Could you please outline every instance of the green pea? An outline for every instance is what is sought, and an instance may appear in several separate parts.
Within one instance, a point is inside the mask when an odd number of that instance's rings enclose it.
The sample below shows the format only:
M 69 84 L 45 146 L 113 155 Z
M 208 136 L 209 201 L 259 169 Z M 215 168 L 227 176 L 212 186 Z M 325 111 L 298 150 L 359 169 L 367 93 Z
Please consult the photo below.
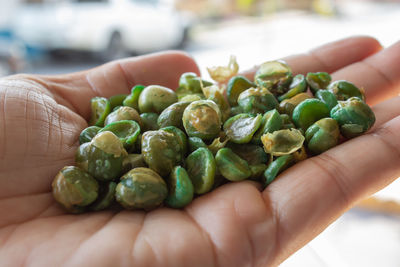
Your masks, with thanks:
M 169 132 L 161 130 L 156 131 L 148 131 L 143 133 L 142 140 L 142 152 L 145 161 L 148 166 L 162 176 L 166 176 L 170 173 L 174 166 L 178 165 L 182 160 L 182 147 L 180 141 L 174 133 Z
M 146 162 L 145 164 L 144 158 L 142 154 L 128 154 L 123 160 L 123 169 L 122 173 L 125 173 L 135 168 L 142 167 L 146 167 Z
M 169 187 L 167 199 L 166 197 L 165 202 L 169 207 L 176 208 L 182 208 L 188 205 L 192 201 L 194 194 L 194 188 L 189 176 L 186 170 L 180 166 L 176 166 L 172 171 L 169 177 L 168 183 Z
M 106 118 L 104 124 L 105 126 L 111 123 L 124 120 L 132 120 L 138 122 L 140 125 L 141 121 L 140 116 L 138 112 L 133 108 L 125 106 L 123 107 L 121 107 L 114 111 L 109 114 Z
M 225 137 L 226 138 L 220 137 L 217 138 L 216 137 L 210 145 L 208 145 L 208 148 L 214 155 L 228 143 L 229 139 Z
M 252 139 L 252 143 L 259 144 L 261 144 L 261 136 L 266 133 L 271 133 L 275 131 L 280 130 L 282 127 L 283 122 L 281 117 L 279 113 L 276 109 L 274 109 L 267 112 L 263 115 L 261 125 L 260 127 L 254 135 Z
M 174 103 L 176 103 L 178 100 L 176 93 L 172 90 L 168 88 L 162 86 L 156 85 L 150 85 L 143 89 L 139 97 L 138 103 L 140 112 L 145 113 L 151 112 L 159 114 L 166 108 Z
M 168 192 L 166 182 L 154 171 L 147 168 L 136 168 L 123 175 L 116 188 L 115 196 L 117 201 L 126 209 L 139 209 L 150 210 L 160 206 L 167 196 Z
M 326 88 L 336 96 L 337 100 L 342 100 L 340 101 L 346 100 L 352 97 L 357 97 L 364 101 L 365 101 L 365 99 L 364 92 L 353 84 L 353 83 L 347 81 L 341 80 L 337 81 L 334 81 Z
M 110 103 L 108 99 L 103 97 L 95 97 L 91 99 L 91 118 L 89 124 L 89 125 L 93 125 L 101 127 L 103 127 L 105 118 L 106 118 L 111 111 L 111 107 Z
M 325 104 L 328 108 L 330 110 L 335 106 L 338 104 L 336 96 L 331 92 L 327 90 L 318 90 L 316 94 L 315 95 L 318 99 L 325 103 Z
M 207 148 L 207 146 L 201 138 L 197 137 L 190 137 L 188 138 L 189 150 L 190 152 L 194 152 L 196 150 L 201 147 Z
M 264 134 L 261 138 L 264 148 L 265 152 L 270 154 L 274 156 L 279 156 L 284 155 L 291 154 L 301 148 L 304 142 L 304 137 L 300 130 L 294 129 L 286 129 L 284 130 L 275 131 L 272 133 L 268 133 Z
M 188 136 L 193 137 L 198 137 L 204 140 L 211 140 L 217 137 L 221 129 L 221 113 L 219 108 L 213 101 L 209 100 L 200 100 L 191 103 L 185 110 L 182 118 L 184 127 Z
M 261 113 L 262 114 L 269 110 L 276 109 L 279 105 L 277 100 L 274 95 L 269 92 L 267 88 L 250 88 L 241 93 L 238 98 L 238 103 L 244 113 L 257 114 Z
M 273 61 L 266 62 L 261 65 L 257 71 L 255 75 L 255 83 L 260 87 L 268 88 L 274 95 L 280 95 L 284 93 L 288 90 L 288 86 L 291 84 L 293 77 L 292 70 L 285 62 L 281 60 Z
M 340 133 L 338 123 L 334 119 L 330 118 L 323 118 L 312 125 L 308 128 L 305 134 L 308 149 L 314 154 L 319 154 L 337 145 L 340 137 Z
M 252 165 L 256 165 L 262 163 L 267 163 L 269 160 L 269 156 L 267 155 L 262 147 L 258 145 L 246 144 L 239 144 L 229 143 L 227 146 L 236 154 L 248 162 L 248 164 Z
M 185 133 L 185 132 L 174 126 L 170 126 L 162 128 L 160 130 L 166 131 L 174 134 L 178 141 L 180 146 L 180 149 L 182 153 L 182 158 L 185 156 L 188 150 L 188 139 Z
M 264 179 L 265 186 L 267 186 L 273 182 L 278 175 L 279 174 L 288 168 L 294 161 L 293 155 L 284 155 L 279 157 L 269 164 L 267 169 L 265 170 L 264 175 Z
M 190 154 L 186 159 L 186 168 L 189 176 L 193 184 L 195 193 L 198 194 L 203 194 L 209 192 L 212 188 L 214 183 L 214 179 L 216 174 L 216 165 L 214 157 L 210 150 L 206 148 L 200 148 Z
M 245 77 L 243 76 L 233 76 L 229 81 L 227 85 L 227 97 L 230 105 L 232 106 L 236 106 L 237 104 L 237 100 L 240 94 L 247 89 L 256 87 L 257 86 Z
M 334 107 L 331 111 L 331 117 L 337 121 L 340 127 L 340 131 L 343 136 L 347 138 L 352 138 L 358 136 L 367 131 L 372 127 L 375 122 L 375 116 L 373 112 L 369 106 L 363 101 L 357 97 L 352 97 L 345 101 L 338 101 L 338 105 Z
M 96 200 L 98 193 L 99 187 L 98 183 L 94 178 L 84 171 L 74 166 L 66 166 L 57 174 L 52 183 L 52 192 L 54 197 L 57 202 L 61 204 L 64 208 L 70 212 L 74 213 L 78 213 L 84 211 L 83 207 L 87 206 Z
M 305 132 L 309 126 L 310 126 L 315 122 L 322 118 L 329 117 L 329 108 L 321 101 L 317 99 L 307 99 L 303 101 L 294 109 L 292 117 L 293 121 L 297 127 L 302 129 Z
M 212 83 L 204 80 L 199 77 L 198 77 L 196 73 L 188 72 L 182 74 L 179 80 L 179 86 L 177 89 L 177 93 L 179 97 L 181 97 L 190 94 L 201 94 L 202 92 L 202 88 L 213 85 L 212 84 Z
M 296 128 L 292 121 L 290 116 L 287 114 L 280 114 L 280 116 L 282 120 L 282 127 L 280 128 L 285 129 L 289 129 Z
M 103 210 L 109 207 L 113 204 L 115 197 L 115 191 L 117 184 L 114 182 L 107 182 L 109 183 L 102 184 L 100 185 L 98 198 L 97 198 L 95 202 L 91 204 L 89 208 L 94 211 L 98 211 Z
M 113 109 L 117 107 L 123 105 L 123 102 L 128 95 L 124 94 L 119 94 L 117 95 L 112 96 L 107 100 L 109 100 L 111 108 L 111 110 L 115 110 Z
M 144 113 L 140 114 L 140 115 L 142 130 L 142 132 L 148 131 L 157 130 L 159 129 L 158 120 L 158 114 L 154 113 Z
M 195 101 L 201 100 L 205 100 L 205 96 L 201 93 L 202 94 L 198 93 L 200 94 L 190 94 L 184 95 L 179 98 L 179 102 L 187 102 L 191 103 Z
M 96 126 L 90 126 L 86 128 L 80 133 L 79 140 L 80 145 L 87 142 L 90 142 L 93 138 L 101 129 L 100 127 Z
M 227 148 L 221 148 L 217 153 L 215 157 L 216 164 L 219 171 L 225 178 L 231 181 L 240 181 L 249 178 L 251 175 L 251 171 L 247 162 L 234 153 L 231 149 Z
M 83 170 L 87 172 L 88 171 L 88 167 L 89 153 L 90 142 L 86 142 L 86 143 L 81 144 L 78 148 L 75 154 L 75 160 L 76 166 Z
M 306 75 L 306 79 L 308 86 L 309 84 L 310 89 L 313 93 L 314 95 L 318 90 L 322 89 L 326 89 L 329 84 L 331 81 L 331 77 L 328 73 L 324 72 L 317 72 L 315 73 L 309 73 Z
M 230 107 L 228 102 L 224 95 L 224 90 L 215 85 L 203 88 L 203 90 L 205 97 L 209 100 L 213 101 L 218 106 L 220 111 L 221 111 L 221 118 L 222 122 L 224 122 L 229 118 L 230 112 Z
M 122 170 L 122 164 L 124 157 L 128 154 L 124 148 L 120 140 L 116 135 L 109 131 L 105 131 L 103 132 L 99 132 L 92 140 L 88 149 L 88 173 L 92 175 L 95 178 L 101 181 L 107 181 L 114 180 L 120 177 Z
M 179 102 L 173 104 L 167 108 L 163 110 L 163 111 L 160 115 L 157 120 L 157 122 L 160 128 L 170 126 L 174 126 L 179 128 L 182 130 L 184 130 L 182 119 L 183 115 L 183 113 L 186 108 L 190 103 L 191 102 Z
M 261 182 L 261 178 L 262 178 L 264 173 L 268 166 L 265 164 L 259 164 L 255 165 L 249 165 L 249 166 L 251 173 L 251 174 L 249 178 L 250 179 L 252 180 Z
M 102 132 L 109 131 L 115 134 L 119 139 L 123 145 L 125 149 L 128 149 L 132 147 L 135 143 L 140 133 L 140 127 L 138 123 L 134 121 L 130 120 L 123 120 L 119 121 L 113 122 L 107 125 L 102 129 L 98 132 Z
M 261 113 L 256 116 L 249 114 L 240 114 L 231 118 L 226 121 L 223 127 L 224 131 L 231 142 L 241 144 L 250 142 L 254 134 L 258 129 L 261 125 L 262 119 Z
M 288 116 L 292 116 L 294 110 L 296 106 L 300 104 L 303 101 L 312 97 L 306 93 L 299 93 L 291 98 L 283 100 L 280 104 L 279 107 L 281 113 L 284 113 L 290 115 Z
M 232 117 L 239 114 L 244 113 L 244 112 L 240 106 L 233 106 L 235 107 L 231 107 L 230 113 L 230 117 Z
M 305 78 L 304 75 L 300 74 L 299 74 L 295 76 L 289 87 L 289 90 L 284 94 L 278 97 L 278 99 L 280 102 L 286 99 L 292 98 L 293 97 L 298 94 L 306 91 L 307 89 L 307 83 Z
M 139 110 L 139 105 L 138 103 L 140 94 L 141 94 L 145 87 L 146 86 L 140 85 L 135 85 L 131 90 L 131 94 L 126 97 L 123 102 L 123 106 L 126 106 L 131 107 L 137 110 Z

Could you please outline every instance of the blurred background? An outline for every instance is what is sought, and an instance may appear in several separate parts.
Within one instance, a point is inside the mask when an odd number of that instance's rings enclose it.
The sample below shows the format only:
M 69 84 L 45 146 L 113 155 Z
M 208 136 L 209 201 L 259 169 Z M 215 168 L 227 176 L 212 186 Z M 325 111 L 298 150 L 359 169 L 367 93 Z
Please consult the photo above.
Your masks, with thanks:
M 119 58 L 169 49 L 179 49 L 189 52 L 198 63 L 203 74 L 207 77 L 206 67 L 228 64 L 230 55 L 236 55 L 241 71 L 265 61 L 279 58 L 291 54 L 305 52 L 321 44 L 353 35 L 370 35 L 376 37 L 386 48 L 400 39 L 400 0 L 374 1 L 360 0 L 154 0 L 0 0 L 0 77 L 16 73 L 56 74 L 82 70 Z M 286 267 L 299 266 L 382 266 L 389 267 L 400 266 L 400 180 L 359 204 L 340 218 L 314 240 L 281 265 Z

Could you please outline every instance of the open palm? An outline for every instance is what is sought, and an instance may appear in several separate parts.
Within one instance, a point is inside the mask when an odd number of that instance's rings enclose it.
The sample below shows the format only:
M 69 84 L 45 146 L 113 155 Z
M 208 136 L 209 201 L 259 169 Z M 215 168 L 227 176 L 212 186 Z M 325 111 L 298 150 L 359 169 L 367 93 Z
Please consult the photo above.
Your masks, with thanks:
M 113 62 L 85 72 L 59 76 L 41 76 L 19 75 L 0 80 L 0 266 L 231 266 L 275 266 L 313 238 L 358 200 L 382 188 L 400 175 L 400 99 L 395 97 L 400 81 L 400 42 L 383 51 L 374 38 L 354 37 L 320 47 L 306 54 L 285 58 L 296 74 L 314 71 L 331 72 L 334 79 L 347 79 L 366 89 L 367 98 L 377 117 L 376 126 L 369 134 L 359 137 L 296 165 L 280 175 L 279 179 L 262 192 L 256 183 L 244 182 L 227 184 L 210 193 L 198 198 L 184 210 L 161 208 L 147 213 L 139 211 L 107 211 L 77 215 L 68 214 L 56 204 L 51 195 L 51 182 L 55 175 L 63 166 L 72 164 L 80 131 L 87 126 L 86 120 L 90 114 L 89 99 L 97 95 L 108 96 L 128 92 L 134 84 L 158 84 L 175 88 L 180 75 L 186 71 L 198 72 L 196 64 L 186 55 L 175 52 L 163 53 Z

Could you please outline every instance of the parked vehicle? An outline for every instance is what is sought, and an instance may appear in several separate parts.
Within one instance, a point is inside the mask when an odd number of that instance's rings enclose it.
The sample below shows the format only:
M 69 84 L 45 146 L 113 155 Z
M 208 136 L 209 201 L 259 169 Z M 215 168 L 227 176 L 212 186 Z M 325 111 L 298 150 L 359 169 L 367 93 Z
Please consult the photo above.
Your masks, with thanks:
M 180 47 L 186 40 L 190 22 L 185 16 L 174 9 L 172 5 L 156 0 L 68 0 L 57 3 L 53 2 L 41 4 L 27 4 L 18 12 L 12 25 L 15 35 L 24 42 L 33 46 L 37 46 L 50 51 L 59 50 L 72 50 L 94 52 L 108 60 L 124 56 L 127 52 L 140 54 L 164 49 Z

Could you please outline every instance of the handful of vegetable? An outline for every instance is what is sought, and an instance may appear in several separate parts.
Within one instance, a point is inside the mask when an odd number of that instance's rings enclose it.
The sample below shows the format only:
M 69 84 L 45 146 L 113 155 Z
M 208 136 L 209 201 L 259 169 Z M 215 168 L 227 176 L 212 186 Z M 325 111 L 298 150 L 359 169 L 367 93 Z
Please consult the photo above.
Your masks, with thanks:
M 196 196 L 204 194 L 229 181 L 234 182 L 250 179 L 268 186 L 280 173 L 294 164 L 310 156 L 319 154 L 335 146 L 342 140 L 358 136 L 369 130 L 375 122 L 375 115 L 365 101 L 364 92 L 349 81 L 331 81 L 331 76 L 324 72 L 293 75 L 289 66 L 284 61 L 272 61 L 261 64 L 252 81 L 237 74 L 237 64 L 233 59 L 228 66 L 209 69 L 210 75 L 217 83 L 207 82 L 193 73 L 184 73 L 179 80 L 179 86 L 175 91 L 159 85 L 134 86 L 130 95 L 118 95 L 108 98 L 96 97 L 91 100 L 92 116 L 88 127 L 81 132 L 79 139 L 80 145 L 75 156 L 76 166 L 65 166 L 56 176 L 52 184 L 54 198 L 71 213 L 105 209 L 116 203 L 127 209 L 153 209 L 163 204 L 173 208 L 182 208 L 189 204 Z

